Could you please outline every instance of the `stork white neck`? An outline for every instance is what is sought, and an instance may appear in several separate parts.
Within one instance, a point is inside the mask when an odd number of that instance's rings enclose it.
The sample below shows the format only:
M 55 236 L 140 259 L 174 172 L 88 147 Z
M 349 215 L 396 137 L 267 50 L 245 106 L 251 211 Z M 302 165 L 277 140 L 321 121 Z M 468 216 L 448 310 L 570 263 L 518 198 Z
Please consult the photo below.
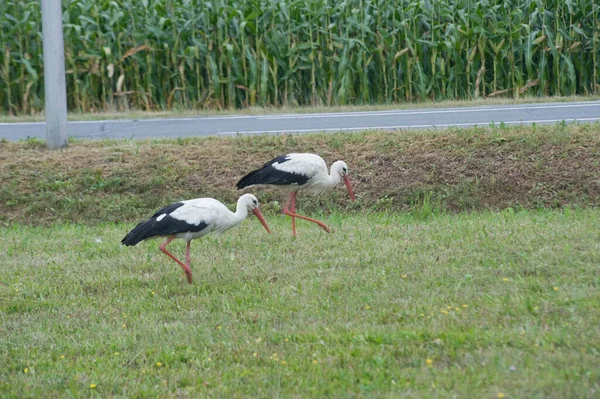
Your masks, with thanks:
M 248 206 L 246 202 L 238 200 L 235 213 L 225 207 L 226 210 L 222 211 L 221 216 L 217 223 L 216 232 L 220 233 L 236 226 L 243 222 L 248 215 Z
M 233 214 L 232 223 L 234 225 L 236 225 L 242 222 L 248 215 L 248 207 L 247 200 L 244 199 L 246 198 L 240 197 L 237 202 L 236 210 Z
M 337 165 L 333 164 L 331 167 L 330 172 L 327 179 L 327 185 L 331 186 L 335 186 L 341 182 L 341 176 L 339 172 L 335 166 Z
M 346 174 L 347 166 L 344 161 L 337 161 L 332 164 L 330 169 L 330 173 L 327 180 L 329 185 L 332 186 L 339 184 L 342 179 L 342 176 Z

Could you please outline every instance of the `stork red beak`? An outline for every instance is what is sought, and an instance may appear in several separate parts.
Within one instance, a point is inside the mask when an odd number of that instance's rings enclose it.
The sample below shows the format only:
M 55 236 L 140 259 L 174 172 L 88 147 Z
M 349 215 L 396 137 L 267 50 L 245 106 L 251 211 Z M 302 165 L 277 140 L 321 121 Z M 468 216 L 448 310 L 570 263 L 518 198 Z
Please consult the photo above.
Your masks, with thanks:
M 350 181 L 348 175 L 344 175 L 343 178 L 345 184 L 347 188 L 349 194 L 353 202 L 354 200 L 355 202 L 355 198 Z
M 271 232 L 259 208 L 255 208 L 254 207 L 253 212 L 262 224 L 269 234 Z

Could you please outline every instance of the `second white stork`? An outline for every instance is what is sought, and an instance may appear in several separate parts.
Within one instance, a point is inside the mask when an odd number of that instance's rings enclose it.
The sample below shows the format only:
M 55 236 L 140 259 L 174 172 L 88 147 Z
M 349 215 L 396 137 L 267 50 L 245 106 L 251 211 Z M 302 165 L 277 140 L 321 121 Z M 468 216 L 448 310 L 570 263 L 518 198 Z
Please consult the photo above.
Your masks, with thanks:
M 159 210 L 149 219 L 141 222 L 122 239 L 121 243 L 127 246 L 133 246 L 144 240 L 157 237 L 166 237 L 165 241 L 159 246 L 160 250 L 181 266 L 186 274 L 189 283 L 192 284 L 192 278 L 190 254 L 190 245 L 191 241 L 211 233 L 221 233 L 241 223 L 247 217 L 249 210 L 255 214 L 269 234 L 270 230 L 260 211 L 257 198 L 251 194 L 244 194 L 238 199 L 236 213 L 232 212 L 223 204 L 214 198 L 201 198 L 183 201 L 171 204 Z M 186 250 L 186 263 L 182 262 L 167 250 L 167 245 L 177 238 L 187 241 Z
M 336 161 L 331 165 L 330 174 L 324 161 L 319 155 L 308 153 L 290 153 L 273 159 L 266 163 L 260 168 L 249 173 L 240 180 L 236 186 L 238 190 L 258 185 L 264 185 L 285 186 L 290 193 L 288 202 L 283 209 L 283 213 L 292 217 L 292 225 L 293 235 L 296 235 L 295 217 L 315 223 L 327 232 L 331 231 L 323 222 L 296 214 L 296 200 L 298 191 L 302 191 L 316 193 L 326 191 L 343 181 L 353 202 L 355 198 L 348 175 L 348 165 L 343 161 Z

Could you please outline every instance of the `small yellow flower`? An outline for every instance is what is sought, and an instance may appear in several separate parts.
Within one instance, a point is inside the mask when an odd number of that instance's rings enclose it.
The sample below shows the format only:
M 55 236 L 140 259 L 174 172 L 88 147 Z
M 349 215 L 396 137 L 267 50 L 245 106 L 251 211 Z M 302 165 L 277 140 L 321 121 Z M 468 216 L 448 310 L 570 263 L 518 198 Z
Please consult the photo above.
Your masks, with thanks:
M 505 397 L 504 393 L 500 392 L 499 392 L 497 397 L 499 398 L 503 398 Z
M 65 317 L 69 318 L 72 316 L 68 315 Z
M 407 278 L 407 275 L 406 274 L 402 274 L 402 278 L 405 279 Z
M 467 304 L 463 304 L 462 306 L 463 308 L 467 308 L 469 306 Z
M 318 364 L 319 363 L 318 360 L 315 359 L 311 362 L 314 364 Z
M 447 306 L 447 309 L 452 309 L 452 306 Z
M 219 329 L 220 331 L 221 328 L 220 324 L 219 326 L 218 324 L 217 329 Z
M 419 315 L 422 317 L 424 317 L 424 314 L 422 313 Z
M 150 293 L 153 295 L 155 295 L 155 292 L 153 291 Z
M 280 362 L 282 363 L 280 364 L 284 365 L 288 363 L 284 360 Z
M 157 367 L 161 367 L 164 365 L 160 362 L 157 362 L 156 365 Z
M 433 362 L 433 360 L 428 358 L 427 360 L 426 358 L 426 364 L 429 366 L 431 366 Z
M 287 342 L 290 340 L 287 338 L 286 337 L 284 341 Z
M 208 356 L 207 361 L 211 361 L 211 358 L 209 357 Z
M 278 356 L 277 353 L 273 353 L 272 356 L 273 357 L 277 357 Z
M 253 354 L 254 357 L 257 357 L 258 355 L 255 351 Z
M 366 305 L 366 309 L 370 309 L 370 306 L 368 305 Z
M 61 355 L 60 358 L 60 359 L 64 359 L 65 357 L 65 355 Z
M 554 286 L 553 289 L 554 291 L 558 291 L 558 287 Z
M 510 280 L 507 278 L 503 278 L 504 283 L 505 282 L 508 282 Z
M 119 352 L 115 352 L 114 355 L 119 355 Z
M 97 384 L 90 384 L 90 386 L 88 386 L 92 389 L 95 389 L 97 386 Z
M 122 328 L 126 328 L 128 326 L 126 324 L 122 324 Z
M 450 313 L 449 312 L 445 310 L 442 310 L 441 313 L 446 314 L 446 315 Z
M 458 307 L 455 308 L 456 311 L 460 311 L 461 309 Z
M 146 370 L 144 368 L 142 371 L 142 374 L 146 374 Z
M 24 373 L 28 373 L 29 371 L 30 370 L 26 367 L 24 370 Z

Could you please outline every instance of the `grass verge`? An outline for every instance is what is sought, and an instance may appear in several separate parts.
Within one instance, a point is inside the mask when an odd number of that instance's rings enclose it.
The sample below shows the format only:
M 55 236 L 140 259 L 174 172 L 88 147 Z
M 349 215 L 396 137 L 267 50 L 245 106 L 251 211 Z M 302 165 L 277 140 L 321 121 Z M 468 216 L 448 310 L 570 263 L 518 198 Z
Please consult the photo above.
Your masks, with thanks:
M 0 142 L 0 223 L 47 224 L 64 221 L 91 223 L 137 219 L 172 201 L 207 196 L 232 204 L 241 193 L 233 189 L 237 180 L 272 157 L 290 152 L 314 152 L 323 156 L 329 164 L 340 158 L 349 164 L 351 176 L 359 201 L 351 204 L 342 187 L 317 197 L 299 196 L 299 205 L 304 211 L 353 209 L 358 210 L 408 210 L 418 207 L 450 211 L 520 208 L 561 207 L 565 205 L 600 206 L 600 125 L 557 125 L 552 126 L 512 127 L 499 126 L 434 131 L 382 132 L 237 137 L 231 138 L 192 138 L 168 140 L 73 141 L 67 150 L 49 151 L 42 142 L 34 140 L 16 143 Z M 267 211 L 277 211 L 285 196 L 280 190 L 254 190 Z
M 267 218 L 275 233 L 269 236 L 253 218 L 219 239 L 207 238 L 192 243 L 192 266 L 196 283 L 188 286 L 179 267 L 157 250 L 157 241 L 126 249 L 118 242 L 133 224 L 58 225 L 48 228 L 17 225 L 0 229 L 0 337 L 0 388 L 4 398 L 84 396 L 121 397 L 368 397 L 597 398 L 600 388 L 600 370 L 597 366 L 600 340 L 599 315 L 600 210 L 561 210 L 529 211 L 449 215 L 387 214 L 331 215 L 323 219 L 335 229 L 331 235 L 300 221 L 298 239 L 290 238 L 290 221 L 280 216 Z M 183 244 L 173 244 L 173 251 L 181 256 Z
M 111 119 L 136 119 L 159 118 L 195 117 L 208 116 L 247 115 L 302 113 L 343 112 L 392 110 L 405 109 L 461 107 L 478 106 L 511 105 L 534 103 L 589 101 L 599 101 L 600 96 L 591 95 L 586 96 L 540 97 L 522 97 L 518 99 L 506 98 L 491 98 L 475 100 L 437 101 L 410 102 L 394 104 L 363 105 L 351 106 L 333 106 L 329 107 L 323 106 L 289 107 L 251 107 L 242 109 L 204 110 L 189 110 L 185 109 L 168 111 L 159 111 L 151 112 L 140 110 L 119 111 L 115 110 L 92 113 L 80 113 L 72 112 L 68 114 L 68 119 L 72 121 L 102 120 Z M 0 123 L 37 122 L 46 121 L 43 112 L 27 115 L 12 115 L 0 114 Z

